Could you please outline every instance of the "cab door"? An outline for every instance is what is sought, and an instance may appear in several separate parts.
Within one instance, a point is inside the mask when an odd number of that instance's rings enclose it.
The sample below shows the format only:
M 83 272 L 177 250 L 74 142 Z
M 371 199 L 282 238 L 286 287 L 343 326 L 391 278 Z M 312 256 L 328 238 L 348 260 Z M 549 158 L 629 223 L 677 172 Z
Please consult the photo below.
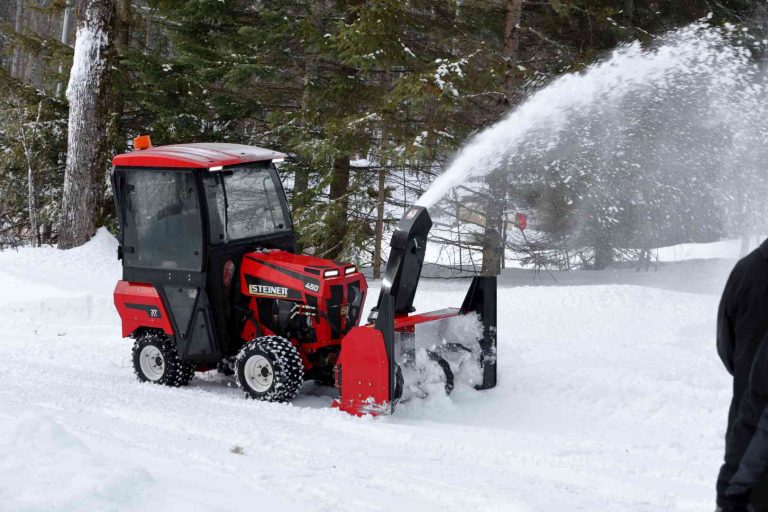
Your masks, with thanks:
M 122 229 L 123 279 L 127 281 L 152 284 L 159 293 L 170 316 L 180 357 L 185 361 L 203 364 L 216 364 L 221 356 L 205 288 L 206 276 L 204 267 L 205 255 L 205 239 L 198 187 L 193 171 L 170 169 L 143 169 L 116 168 L 114 182 Z
M 209 231 L 208 236 L 207 291 L 222 353 L 225 357 L 236 354 L 242 344 L 241 335 L 243 321 L 247 316 L 247 298 L 241 297 L 238 284 L 242 259 L 246 253 L 259 249 L 282 249 L 295 253 L 296 245 L 286 198 L 275 167 L 267 161 L 226 167 L 219 171 L 200 173 L 203 190 L 204 204 Z

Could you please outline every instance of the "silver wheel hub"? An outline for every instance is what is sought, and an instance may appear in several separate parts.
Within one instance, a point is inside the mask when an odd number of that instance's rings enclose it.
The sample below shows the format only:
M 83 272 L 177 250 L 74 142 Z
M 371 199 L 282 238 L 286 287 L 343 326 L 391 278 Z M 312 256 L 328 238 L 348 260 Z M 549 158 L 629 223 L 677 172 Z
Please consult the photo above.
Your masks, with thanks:
M 258 393 L 266 392 L 271 387 L 274 380 L 274 373 L 272 365 L 268 359 L 261 355 L 252 355 L 246 362 L 244 368 L 244 377 L 247 384 L 252 390 Z
M 139 355 L 140 368 L 144 376 L 151 381 L 157 381 L 161 379 L 165 371 L 165 360 L 160 350 L 156 347 L 152 345 L 148 345 L 143 348 Z

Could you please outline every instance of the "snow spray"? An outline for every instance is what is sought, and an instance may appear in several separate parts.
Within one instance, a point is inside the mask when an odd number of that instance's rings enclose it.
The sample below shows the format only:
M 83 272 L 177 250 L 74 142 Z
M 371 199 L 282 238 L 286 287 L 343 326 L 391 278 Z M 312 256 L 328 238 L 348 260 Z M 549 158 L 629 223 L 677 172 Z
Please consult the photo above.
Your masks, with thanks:
M 624 131 L 625 138 L 642 144 L 643 130 L 656 133 L 645 134 L 646 142 L 652 135 L 657 137 L 655 149 L 666 143 L 658 141 L 658 129 L 663 118 L 663 131 L 673 137 L 676 132 L 692 124 L 722 123 L 755 108 L 738 103 L 748 97 L 764 105 L 765 89 L 755 84 L 754 76 L 758 73 L 749 49 L 765 44 L 733 26 L 714 27 L 702 21 L 666 34 L 647 47 L 637 42 L 618 48 L 607 58 L 577 73 L 566 74 L 536 92 L 497 123 L 474 136 L 455 156 L 447 168 L 417 202 L 419 206 L 431 207 L 456 186 L 502 168 L 516 168 L 521 160 L 530 161 L 532 155 L 538 155 L 538 164 L 544 165 L 556 158 L 568 158 L 561 146 L 597 151 L 600 147 L 615 160 L 621 153 L 616 136 L 606 126 Z M 667 141 L 667 153 L 675 160 L 675 154 L 698 143 L 695 132 L 683 142 Z M 595 128 L 592 139 L 574 140 L 587 124 Z M 633 124 L 633 114 L 653 119 L 651 127 Z M 669 114 L 682 106 L 699 112 L 698 118 L 687 113 Z M 730 143 L 738 130 L 732 129 L 727 138 Z M 701 164 L 711 165 L 711 157 L 706 162 L 700 155 Z M 694 168 L 695 162 L 689 161 L 681 163 Z

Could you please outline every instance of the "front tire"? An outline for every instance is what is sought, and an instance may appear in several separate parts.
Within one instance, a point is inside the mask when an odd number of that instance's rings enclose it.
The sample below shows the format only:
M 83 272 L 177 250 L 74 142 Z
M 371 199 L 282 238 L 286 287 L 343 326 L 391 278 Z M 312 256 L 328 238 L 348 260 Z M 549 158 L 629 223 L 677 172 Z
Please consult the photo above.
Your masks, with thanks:
M 250 341 L 238 353 L 235 364 L 235 373 L 238 386 L 245 392 L 246 396 L 257 400 L 273 402 L 289 402 L 297 395 L 302 385 L 304 374 L 303 365 L 298 350 L 287 339 L 277 336 L 265 336 Z
M 194 366 L 183 362 L 178 355 L 173 339 L 163 334 L 152 332 L 143 334 L 137 338 L 132 349 L 134 371 L 139 381 L 175 387 L 180 387 L 189 384 L 194 375 Z

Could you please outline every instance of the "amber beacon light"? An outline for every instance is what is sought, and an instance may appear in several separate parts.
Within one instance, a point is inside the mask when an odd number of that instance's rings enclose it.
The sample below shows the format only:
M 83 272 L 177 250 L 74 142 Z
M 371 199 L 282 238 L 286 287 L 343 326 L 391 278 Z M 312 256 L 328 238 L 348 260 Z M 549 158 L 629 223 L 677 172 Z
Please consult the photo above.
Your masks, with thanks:
M 134 138 L 134 150 L 144 150 L 148 149 L 152 147 L 151 139 L 149 135 L 142 135 Z

